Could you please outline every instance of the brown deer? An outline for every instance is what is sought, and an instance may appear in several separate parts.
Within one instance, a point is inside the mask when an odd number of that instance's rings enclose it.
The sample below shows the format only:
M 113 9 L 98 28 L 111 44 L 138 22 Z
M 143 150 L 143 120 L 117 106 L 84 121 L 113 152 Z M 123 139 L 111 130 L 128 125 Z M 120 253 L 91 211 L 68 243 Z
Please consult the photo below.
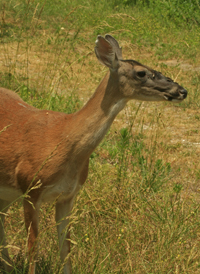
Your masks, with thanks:
M 61 260 L 64 266 L 63 274 L 72 274 L 69 256 L 70 248 L 70 234 L 64 231 L 69 222 L 69 217 L 75 197 L 87 178 L 88 172 L 89 157 L 101 141 L 110 127 L 117 114 L 123 109 L 129 100 L 134 99 L 145 101 L 165 101 L 180 102 L 187 97 L 187 91 L 176 82 L 156 71 L 134 60 L 122 60 L 122 50 L 117 42 L 110 34 L 104 37 L 98 36 L 96 42 L 95 53 L 100 62 L 108 67 L 109 71 L 98 86 L 94 94 L 81 110 L 72 114 L 61 113 L 53 111 L 41 110 L 27 104 L 15 92 L 2 88 L 0 90 L 0 209 L 1 213 L 0 232 L 0 242 L 3 246 L 2 255 L 5 269 L 8 273 L 12 273 L 12 264 L 8 254 L 4 232 L 4 218 L 10 204 L 18 198 L 23 197 L 24 214 L 25 224 L 28 235 L 29 265 L 29 274 L 35 274 L 36 241 L 38 233 L 38 217 L 40 205 L 45 202 L 56 202 L 56 218 Z

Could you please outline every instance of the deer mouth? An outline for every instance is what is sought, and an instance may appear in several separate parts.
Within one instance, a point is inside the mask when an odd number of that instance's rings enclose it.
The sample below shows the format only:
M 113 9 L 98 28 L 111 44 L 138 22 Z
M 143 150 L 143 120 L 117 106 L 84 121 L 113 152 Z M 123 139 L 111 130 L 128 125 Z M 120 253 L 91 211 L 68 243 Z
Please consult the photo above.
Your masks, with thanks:
M 175 98 L 169 95 L 164 95 L 165 100 L 168 101 L 182 101 L 178 98 Z
M 187 97 L 187 91 L 183 88 L 179 90 L 177 94 L 177 96 L 170 94 L 165 94 L 164 96 L 165 100 L 173 102 L 179 102 L 183 100 Z

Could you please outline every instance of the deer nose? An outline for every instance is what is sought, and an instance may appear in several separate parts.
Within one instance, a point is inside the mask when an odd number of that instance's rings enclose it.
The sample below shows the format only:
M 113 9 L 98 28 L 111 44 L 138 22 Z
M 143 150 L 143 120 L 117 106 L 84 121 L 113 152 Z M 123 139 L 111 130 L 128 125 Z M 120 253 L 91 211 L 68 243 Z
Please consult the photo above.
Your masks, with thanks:
M 179 94 L 182 94 L 185 99 L 187 96 L 187 89 L 186 91 L 183 87 L 179 92 L 181 93 Z

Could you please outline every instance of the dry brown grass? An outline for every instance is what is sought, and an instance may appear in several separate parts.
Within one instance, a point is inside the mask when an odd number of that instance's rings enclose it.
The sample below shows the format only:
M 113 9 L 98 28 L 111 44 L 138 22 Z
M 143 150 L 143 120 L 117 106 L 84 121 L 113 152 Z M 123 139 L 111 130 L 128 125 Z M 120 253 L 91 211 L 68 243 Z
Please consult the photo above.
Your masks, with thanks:
M 194 86 L 190 84 L 194 74 L 198 74 L 195 67 L 188 70 L 182 70 L 181 65 L 184 61 L 178 66 L 166 66 L 163 68 L 162 63 L 168 63 L 168 60 L 158 61 L 156 57 L 145 48 L 140 48 L 125 41 L 119 41 L 123 48 L 123 54 L 124 58 L 131 58 L 139 61 L 171 77 L 184 86 L 188 91 L 188 97 L 183 104 L 185 107 L 174 104 L 166 103 L 153 103 L 143 102 L 133 126 L 133 134 L 137 133 L 138 125 L 143 119 L 143 129 L 148 141 L 148 137 L 154 130 L 152 122 L 159 118 L 159 123 L 155 126 L 159 127 L 159 133 L 157 137 L 158 153 L 159 157 L 172 164 L 173 167 L 181 168 L 180 176 L 176 180 L 181 182 L 193 190 L 193 185 L 197 184 L 195 177 L 195 171 L 200 169 L 199 155 L 200 151 L 199 130 L 200 132 L 200 114 L 196 102 L 187 107 L 187 102 L 194 91 Z M 20 43 L 11 43 L 4 45 L 0 45 L 0 69 L 2 73 L 9 72 L 22 82 L 22 76 L 29 79 L 30 88 L 38 90 L 39 92 L 52 90 L 56 92 L 68 93 L 74 90 L 85 103 L 92 94 L 100 81 L 106 73 L 107 69 L 99 64 L 93 51 L 94 45 L 88 44 L 76 45 L 75 53 L 68 54 L 68 49 L 62 50 L 61 55 L 57 57 L 57 50 L 45 43 L 46 37 L 39 42 L 29 46 L 27 51 L 26 42 Z M 135 106 L 138 106 L 139 102 L 131 102 L 126 108 L 116 119 L 113 126 L 114 131 L 121 127 L 127 127 L 127 118 L 131 117 L 135 110 Z M 26 84 L 26 78 L 23 83 Z M 27 66 L 27 58 L 28 60 L 28 69 Z M 66 55 L 68 60 L 66 63 Z
M 156 56 L 147 49 L 138 47 L 126 41 L 119 41 L 123 48 L 124 58 L 137 60 L 157 70 L 181 83 L 188 91 L 188 97 L 182 105 L 167 103 L 155 103 L 143 102 L 137 115 L 135 115 L 140 102 L 130 102 L 114 122 L 110 134 L 106 137 L 108 143 L 119 134 L 119 129 L 123 127 L 129 127 L 134 117 L 134 123 L 132 129 L 133 136 L 142 132 L 145 136 L 144 142 L 149 149 L 154 148 L 154 159 L 162 159 L 164 163 L 170 163 L 172 169 L 169 187 L 175 184 L 183 185 L 182 197 L 184 201 L 183 210 L 187 207 L 187 203 L 199 200 L 200 182 L 200 163 L 199 159 L 200 151 L 200 142 L 199 138 L 200 126 L 199 102 L 192 101 L 193 95 L 197 86 L 193 85 L 191 80 L 194 75 L 199 75 L 195 68 L 184 69 L 180 66 L 167 66 L 168 60 L 158 60 Z M 11 73 L 20 84 L 27 84 L 28 76 L 29 87 L 42 93 L 48 91 L 66 94 L 75 92 L 84 103 L 90 97 L 107 70 L 99 64 L 93 51 L 94 44 L 88 43 L 76 45 L 73 51 L 67 44 L 65 48 L 61 47 L 58 55 L 58 49 L 46 43 L 48 37 L 44 37 L 40 40 L 27 46 L 26 42 L 0 45 L 0 67 L 1 73 Z M 136 241 L 140 254 L 134 253 L 134 259 L 132 254 L 135 247 L 131 240 L 131 230 L 125 226 L 114 229 L 112 222 L 116 217 L 116 212 L 110 213 L 110 218 L 104 220 L 102 207 L 110 209 L 114 203 L 112 195 L 121 196 L 117 201 L 123 203 L 123 187 L 121 192 L 105 182 L 105 190 L 101 185 L 101 181 L 110 180 L 116 176 L 116 169 L 109 161 L 109 153 L 106 146 L 97 148 L 98 158 L 95 159 L 96 163 L 91 169 L 91 174 L 85 188 L 78 197 L 73 216 L 73 224 L 84 227 L 82 236 L 73 231 L 73 241 L 78 243 L 74 244 L 74 251 L 77 258 L 74 262 L 77 268 L 77 260 L 86 260 L 88 254 L 91 267 L 87 273 L 93 273 L 92 266 L 95 262 L 89 250 L 89 244 L 94 253 L 96 247 L 95 238 L 101 237 L 91 230 L 96 227 L 97 232 L 99 225 L 108 230 L 110 236 L 105 236 L 106 244 L 114 247 L 115 252 L 105 253 L 100 257 L 99 268 L 109 259 L 113 268 L 116 272 L 125 264 L 119 254 L 115 249 L 119 248 L 112 237 L 112 232 L 119 238 L 120 229 L 127 229 L 128 236 L 124 238 L 127 261 L 123 273 L 136 273 L 143 274 L 142 266 L 139 270 L 135 265 L 143 265 L 145 260 L 155 260 L 154 252 L 148 250 L 153 240 L 153 229 L 149 230 L 149 242 L 147 246 L 143 240 L 143 233 Z M 22 228 L 23 212 L 21 208 L 18 214 L 14 205 L 11 209 L 10 216 L 7 220 L 8 239 L 11 245 L 24 249 L 26 242 L 25 232 Z M 44 247 L 56 240 L 51 236 L 55 234 L 55 225 L 52 215 L 52 210 L 43 209 L 43 213 L 47 211 L 41 225 L 42 229 L 41 238 L 44 244 L 39 254 L 45 255 Z M 141 227 L 147 221 L 143 215 L 132 211 L 132 207 L 137 206 L 135 201 L 129 208 L 123 205 L 126 210 L 125 214 L 128 220 L 137 220 Z M 164 273 L 165 266 L 167 267 L 168 261 L 166 261 L 161 268 L 154 268 L 156 272 L 151 273 Z M 85 231 L 90 231 L 90 242 L 86 242 Z M 178 264 L 173 273 L 190 273 L 180 271 Z M 53 253 L 58 253 L 57 245 L 53 245 Z M 18 249 L 10 248 L 14 255 L 18 254 Z M 95 192 L 95 186 L 102 191 L 101 195 Z M 191 273 L 199 273 L 197 269 L 190 272 Z M 107 194 L 107 200 L 102 196 Z M 48 222 L 48 229 L 44 228 Z M 101 224 L 97 221 L 106 222 Z M 138 232 L 134 230 L 135 235 Z

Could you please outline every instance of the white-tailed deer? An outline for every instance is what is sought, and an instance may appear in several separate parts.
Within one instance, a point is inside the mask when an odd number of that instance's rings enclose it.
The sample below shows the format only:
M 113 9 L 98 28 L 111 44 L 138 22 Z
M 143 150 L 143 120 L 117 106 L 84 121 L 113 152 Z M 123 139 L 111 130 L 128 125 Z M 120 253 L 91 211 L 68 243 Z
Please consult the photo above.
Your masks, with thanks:
M 1 213 L 0 232 L 0 242 L 4 247 L 6 243 L 4 232 L 4 217 L 11 203 L 23 195 L 25 225 L 28 233 L 29 267 L 29 274 L 35 274 L 35 264 L 36 242 L 38 231 L 38 216 L 41 203 L 56 201 L 56 217 L 61 259 L 64 264 L 63 274 L 72 274 L 70 261 L 68 257 L 70 249 L 69 233 L 62 233 L 68 224 L 68 217 L 72 208 L 74 199 L 87 177 L 89 160 L 90 155 L 101 141 L 110 127 L 117 114 L 121 111 L 129 100 L 134 99 L 148 101 L 167 101 L 180 102 L 187 97 L 187 91 L 177 83 L 158 72 L 133 60 L 123 60 L 122 51 L 117 42 L 112 36 L 106 34 L 105 38 L 101 36 L 97 37 L 95 52 L 99 61 L 108 67 L 109 71 L 101 82 L 94 94 L 81 110 L 73 114 L 68 114 L 37 109 L 27 104 L 15 93 L 4 88 L 0 88 L 0 209 Z M 1 252 L 7 273 L 12 273 L 11 260 L 5 247 Z

